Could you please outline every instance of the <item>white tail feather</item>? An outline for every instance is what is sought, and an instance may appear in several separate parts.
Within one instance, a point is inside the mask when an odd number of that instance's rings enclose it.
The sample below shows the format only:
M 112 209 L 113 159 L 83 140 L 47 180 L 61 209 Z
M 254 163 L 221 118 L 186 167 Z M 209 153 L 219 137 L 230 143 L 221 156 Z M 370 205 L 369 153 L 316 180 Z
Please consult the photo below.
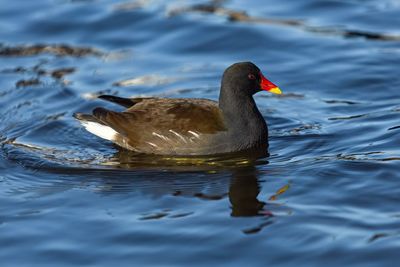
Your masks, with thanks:
M 108 126 L 98 123 L 91 121 L 80 121 L 80 122 L 86 129 L 88 131 L 97 136 L 110 141 L 115 141 L 116 138 L 118 134 L 115 130 Z

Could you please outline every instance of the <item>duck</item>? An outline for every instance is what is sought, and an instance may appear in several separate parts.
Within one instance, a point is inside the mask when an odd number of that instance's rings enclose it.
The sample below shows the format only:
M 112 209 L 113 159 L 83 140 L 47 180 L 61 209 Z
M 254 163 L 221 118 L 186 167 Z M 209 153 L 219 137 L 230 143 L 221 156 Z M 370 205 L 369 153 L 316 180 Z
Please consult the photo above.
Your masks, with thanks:
M 99 137 L 110 141 L 122 148 L 138 153 L 172 156 L 206 156 L 235 153 L 262 154 L 268 153 L 268 126 L 256 104 L 253 95 L 261 91 L 266 91 L 276 94 L 282 94 L 280 88 L 266 78 L 255 64 L 251 62 L 238 62 L 228 67 L 222 75 L 219 98 L 218 102 L 213 100 L 198 98 L 167 98 L 151 97 L 125 98 L 112 95 L 100 95 L 99 98 L 119 105 L 127 109 L 121 112 L 100 107 L 95 108 L 91 114 L 77 113 L 73 115 L 83 126 L 89 132 Z

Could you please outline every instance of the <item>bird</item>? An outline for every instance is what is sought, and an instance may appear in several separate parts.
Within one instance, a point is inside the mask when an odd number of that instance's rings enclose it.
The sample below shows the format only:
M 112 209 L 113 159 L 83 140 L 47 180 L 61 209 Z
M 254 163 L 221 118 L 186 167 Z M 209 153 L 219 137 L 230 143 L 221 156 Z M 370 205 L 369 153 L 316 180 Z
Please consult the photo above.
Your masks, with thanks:
M 72 114 L 89 132 L 101 138 L 108 140 L 125 149 L 138 153 L 168 156 L 206 156 L 235 153 L 258 154 L 266 154 L 268 149 L 268 127 L 253 98 L 254 94 L 263 90 L 277 94 L 282 94 L 280 88 L 266 78 L 255 64 L 251 62 L 238 62 L 228 67 L 223 73 L 220 88 L 219 101 L 200 98 L 162 98 L 154 97 L 124 98 L 113 95 L 101 95 L 97 98 L 115 103 L 127 109 L 121 112 L 98 107 L 93 110 L 91 114 L 78 113 Z

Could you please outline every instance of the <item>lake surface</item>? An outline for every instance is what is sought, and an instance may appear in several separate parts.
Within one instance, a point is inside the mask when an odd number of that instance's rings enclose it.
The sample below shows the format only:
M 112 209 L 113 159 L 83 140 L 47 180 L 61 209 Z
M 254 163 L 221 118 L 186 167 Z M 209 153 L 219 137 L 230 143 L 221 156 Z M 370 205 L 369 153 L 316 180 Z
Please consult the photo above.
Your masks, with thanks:
M 1 1 L 0 13 L 0 266 L 323 266 L 396 266 L 400 261 L 400 0 L 387 0 L 211 1 L 82 1 L 74 0 Z M 119 109 L 114 105 L 95 98 L 103 93 L 128 96 L 199 97 L 217 99 L 221 75 L 226 66 L 239 61 L 254 61 L 271 81 L 279 85 L 285 94 L 280 96 L 260 92 L 255 98 L 262 113 L 269 125 L 270 137 L 270 157 L 252 161 L 245 158 L 210 158 L 201 160 L 162 158 L 133 155 L 85 131 L 71 115 L 75 112 L 89 112 L 97 106 Z

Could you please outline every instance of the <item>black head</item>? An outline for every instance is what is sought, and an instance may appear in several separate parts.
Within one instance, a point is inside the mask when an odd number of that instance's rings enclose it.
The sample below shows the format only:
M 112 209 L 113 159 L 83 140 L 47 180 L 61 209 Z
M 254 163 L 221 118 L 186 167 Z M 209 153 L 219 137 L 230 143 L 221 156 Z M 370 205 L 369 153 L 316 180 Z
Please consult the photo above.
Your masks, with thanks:
M 270 92 L 279 94 L 281 93 L 278 87 L 264 77 L 260 70 L 256 65 L 251 62 L 240 62 L 232 65 L 226 69 L 223 75 L 222 80 L 222 88 L 229 88 L 229 90 L 236 90 L 236 94 L 242 95 L 243 93 L 250 96 L 262 90 L 270 91 Z

